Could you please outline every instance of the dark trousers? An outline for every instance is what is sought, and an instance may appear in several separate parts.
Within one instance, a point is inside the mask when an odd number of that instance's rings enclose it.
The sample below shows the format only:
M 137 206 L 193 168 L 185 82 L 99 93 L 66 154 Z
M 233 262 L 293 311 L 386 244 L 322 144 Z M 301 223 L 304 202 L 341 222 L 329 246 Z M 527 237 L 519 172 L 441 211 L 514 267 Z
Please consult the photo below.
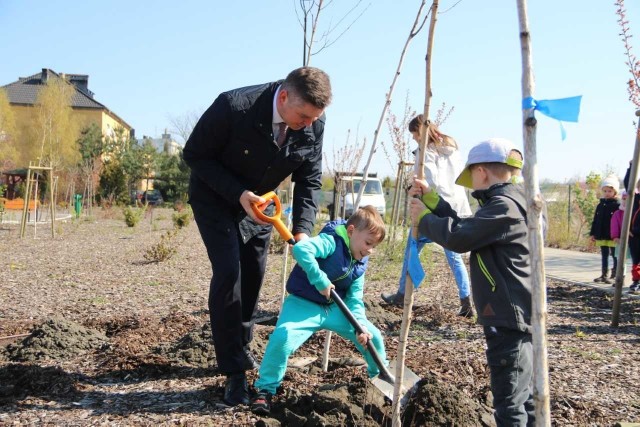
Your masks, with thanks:
M 222 215 L 214 221 L 209 216 L 201 215 L 194 208 L 194 216 L 211 262 L 213 273 L 210 286 L 208 302 L 213 341 L 219 370 L 227 375 L 245 371 L 245 359 L 243 349 L 253 338 L 254 315 L 257 307 L 258 298 L 264 275 L 271 231 L 271 227 L 261 229 L 259 233 L 244 244 L 240 235 L 237 222 L 230 217 L 226 218 Z
M 601 261 L 602 271 L 603 275 L 608 273 L 608 259 L 610 253 L 613 261 L 613 272 L 617 267 L 617 258 L 615 252 L 615 247 L 602 246 L 600 247 L 601 253 Z
M 491 390 L 493 394 L 494 416 L 498 427 L 503 426 L 533 426 L 535 422 L 535 415 L 532 383 L 533 361 L 532 338 L 531 334 L 506 328 L 485 326 L 484 331 L 487 344 L 486 356 L 490 369 Z

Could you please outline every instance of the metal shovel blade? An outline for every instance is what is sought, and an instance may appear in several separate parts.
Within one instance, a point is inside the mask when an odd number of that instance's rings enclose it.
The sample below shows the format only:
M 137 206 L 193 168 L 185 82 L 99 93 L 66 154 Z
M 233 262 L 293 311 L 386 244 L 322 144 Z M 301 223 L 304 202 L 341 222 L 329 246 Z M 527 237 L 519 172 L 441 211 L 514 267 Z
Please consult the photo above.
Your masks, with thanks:
M 405 404 L 412 390 L 415 385 L 420 379 L 417 375 L 405 366 L 403 378 L 402 387 L 400 394 L 400 399 L 401 404 Z M 371 379 L 372 384 L 388 398 L 393 401 L 394 389 L 394 382 L 389 381 L 378 376 Z M 389 363 L 388 370 L 393 373 L 396 371 L 396 361 L 394 360 Z

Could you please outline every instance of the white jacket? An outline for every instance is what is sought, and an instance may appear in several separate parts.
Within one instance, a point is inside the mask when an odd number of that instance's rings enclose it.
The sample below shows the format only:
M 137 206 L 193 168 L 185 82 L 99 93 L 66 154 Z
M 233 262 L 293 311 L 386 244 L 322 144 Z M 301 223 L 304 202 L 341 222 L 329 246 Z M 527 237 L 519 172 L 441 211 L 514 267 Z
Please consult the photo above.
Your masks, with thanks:
M 428 185 L 447 201 L 460 217 L 470 216 L 472 214 L 464 187 L 455 184 L 455 181 L 464 168 L 464 164 L 461 158 L 459 150 L 450 146 L 444 146 L 436 147 L 432 145 L 428 145 L 425 151 L 424 175 Z M 414 153 L 416 157 L 414 170 L 417 175 L 417 155 L 418 149 Z

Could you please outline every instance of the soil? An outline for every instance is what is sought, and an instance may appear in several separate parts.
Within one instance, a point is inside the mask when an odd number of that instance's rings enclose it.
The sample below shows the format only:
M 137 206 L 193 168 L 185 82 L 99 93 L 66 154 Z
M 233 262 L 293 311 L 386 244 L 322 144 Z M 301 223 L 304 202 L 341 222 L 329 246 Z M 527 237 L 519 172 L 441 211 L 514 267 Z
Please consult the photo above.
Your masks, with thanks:
M 217 370 L 208 322 L 207 297 L 211 269 L 195 223 L 180 230 L 174 242 L 177 253 L 165 262 L 149 263 L 144 256 L 172 226 L 170 209 L 154 209 L 137 228 L 127 228 L 118 210 L 96 211 L 100 218 L 59 224 L 55 239 L 39 227 L 36 239 L 31 226 L 22 240 L 15 226 L 0 226 L 0 341 L 0 425 L 170 425 L 367 426 L 390 425 L 391 405 L 367 378 L 361 357 L 351 343 L 333 335 L 328 372 L 321 370 L 325 333 L 315 334 L 293 357 L 312 359 L 312 363 L 289 368 L 281 390 L 274 398 L 271 418 L 255 417 L 246 407 L 226 408 L 222 402 L 224 378 Z M 640 377 L 640 299 L 623 299 L 619 327 L 611 328 L 612 294 L 549 280 L 548 285 L 548 344 L 552 425 L 613 425 L 619 422 L 640 422 L 640 394 L 637 387 Z M 403 410 L 404 425 L 494 426 L 482 331 L 473 321 L 456 316 L 459 303 L 455 282 L 442 255 L 428 246 L 421 255 L 428 279 L 416 293 L 406 363 L 421 379 Z M 372 258 L 366 278 L 365 296 L 368 318 L 382 330 L 389 358 L 396 358 L 402 308 L 380 304 L 379 292 L 395 290 L 400 270 L 402 243 L 382 245 Z M 280 305 L 283 256 L 274 244 L 261 297 L 253 350 L 261 358 Z M 257 372 L 248 372 L 252 384 Z M 26 337 L 2 338 L 27 333 Z

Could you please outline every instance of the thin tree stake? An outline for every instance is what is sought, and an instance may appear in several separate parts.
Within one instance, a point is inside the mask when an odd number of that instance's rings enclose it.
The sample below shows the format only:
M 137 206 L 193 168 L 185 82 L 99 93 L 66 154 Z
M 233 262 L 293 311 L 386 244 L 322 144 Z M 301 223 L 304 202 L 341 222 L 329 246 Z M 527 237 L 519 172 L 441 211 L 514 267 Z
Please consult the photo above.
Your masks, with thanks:
M 404 368 L 405 357 L 409 331 L 412 318 L 412 310 L 414 298 L 414 284 L 407 270 L 402 323 L 400 333 L 397 353 L 395 379 L 392 412 L 392 427 L 401 427 L 400 400 L 403 386 Z M 429 29 L 426 59 L 425 92 L 425 102 L 424 106 L 423 117 L 428 121 L 431 97 L 431 74 L 432 54 L 434 39 L 435 27 L 437 19 L 438 0 L 434 0 L 430 9 L 431 19 Z M 418 149 L 417 168 L 417 175 L 418 179 L 424 179 L 424 158 L 427 136 L 429 133 L 429 121 L 421 130 L 421 136 Z M 412 235 L 417 241 L 418 233 L 418 229 L 417 224 L 413 224 L 412 229 Z
M 543 203 L 539 188 L 536 141 L 536 122 L 533 109 L 523 109 L 524 165 L 524 177 L 527 201 L 528 237 L 530 252 L 531 280 L 532 292 L 533 362 L 533 395 L 535 406 L 536 426 L 550 426 L 550 403 L 548 373 L 546 320 L 547 316 L 546 291 L 546 284 L 544 264 L 544 243 L 542 233 L 542 211 Z M 522 95 L 523 99 L 533 96 L 535 86 L 532 65 L 532 56 L 530 34 L 528 23 L 526 0 L 518 0 L 517 5 L 519 21 L 522 62 Z

